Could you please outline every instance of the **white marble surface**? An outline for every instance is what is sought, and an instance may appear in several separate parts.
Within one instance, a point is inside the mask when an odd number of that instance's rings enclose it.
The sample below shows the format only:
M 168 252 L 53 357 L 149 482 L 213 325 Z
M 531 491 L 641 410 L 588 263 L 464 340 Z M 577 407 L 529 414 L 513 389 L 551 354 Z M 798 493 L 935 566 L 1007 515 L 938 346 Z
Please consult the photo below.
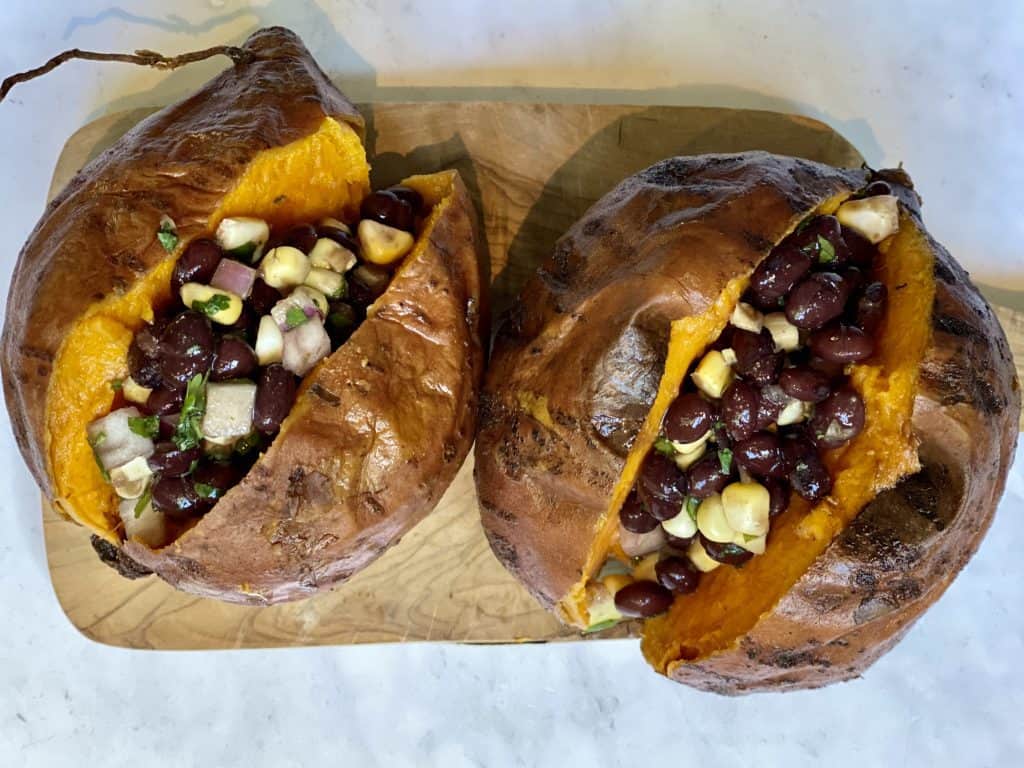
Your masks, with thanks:
M 1024 577 L 1018 546 L 1024 534 L 1024 461 L 1018 463 L 990 536 L 962 576 L 901 644 L 860 680 L 818 692 L 722 699 L 681 688 L 649 674 L 631 642 L 505 647 L 421 645 L 209 653 L 144 653 L 109 649 L 82 639 L 63 618 L 48 583 L 35 490 L 12 443 L 5 413 L 0 429 L 0 524 L 0 603 L 5 609 L 0 654 L 0 761 L 4 765 L 219 766 L 395 765 L 400 766 L 596 765 L 686 762 L 702 765 L 1006 766 L 1024 764 L 1024 684 L 1016 664 L 1024 654 Z M 111 4 L 94 0 L 6 0 L 0 11 L 0 73 L 34 66 L 63 48 L 184 50 L 238 39 L 257 26 L 278 22 L 294 27 L 355 98 L 492 98 L 721 105 L 789 110 L 824 119 L 857 143 L 872 164 L 905 162 L 922 189 L 932 230 L 985 282 L 1005 288 L 1024 288 L 1024 219 L 1019 213 L 1024 176 L 1022 66 L 1024 59 L 1024 5 L 1012 0 L 985 3 L 797 2 L 664 3 L 566 2 L 346 2 L 273 0 L 250 7 L 219 0 Z M 77 63 L 16 91 L 0 108 L 3 156 L 0 275 L 6 285 L 18 248 L 41 211 L 52 164 L 66 137 L 83 122 L 115 108 L 165 102 L 186 92 L 217 69 L 214 63 L 170 75 L 109 65 Z

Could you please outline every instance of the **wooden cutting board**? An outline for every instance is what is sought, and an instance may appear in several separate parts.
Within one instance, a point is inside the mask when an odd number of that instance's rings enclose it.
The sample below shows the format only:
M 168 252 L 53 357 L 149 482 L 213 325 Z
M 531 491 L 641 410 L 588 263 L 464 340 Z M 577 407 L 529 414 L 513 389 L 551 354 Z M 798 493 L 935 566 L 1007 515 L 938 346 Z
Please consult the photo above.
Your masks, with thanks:
M 856 149 L 826 125 L 807 118 L 768 112 L 721 109 L 463 102 L 364 105 L 374 187 L 391 184 L 408 175 L 453 167 L 461 172 L 480 212 L 492 269 L 494 311 L 503 309 L 569 225 L 622 178 L 670 155 L 761 149 L 854 168 L 863 161 Z M 500 565 L 490 551 L 479 524 L 470 457 L 434 512 L 372 565 L 335 590 L 301 602 L 262 608 L 231 605 L 179 593 L 155 576 L 131 582 L 98 561 L 85 530 L 63 520 L 44 504 L 44 527 L 49 567 L 57 598 L 72 624 L 93 640 L 117 646 L 156 649 L 213 649 L 435 640 L 483 643 L 578 639 L 582 636 L 559 625 Z M 69 139 L 57 163 L 50 192 L 51 197 L 88 161 L 153 110 L 147 109 L 112 115 L 86 125 Z M 1001 314 L 1017 354 L 1024 348 L 1024 323 L 1009 311 Z M 629 634 L 629 625 L 602 634 L 606 637 Z

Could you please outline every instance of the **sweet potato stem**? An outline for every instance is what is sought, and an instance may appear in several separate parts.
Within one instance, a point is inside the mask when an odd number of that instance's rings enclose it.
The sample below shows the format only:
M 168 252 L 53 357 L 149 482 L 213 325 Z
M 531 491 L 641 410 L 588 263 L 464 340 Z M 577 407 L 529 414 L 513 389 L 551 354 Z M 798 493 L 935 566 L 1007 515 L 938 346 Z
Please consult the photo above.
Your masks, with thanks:
M 251 54 L 242 47 L 221 45 L 173 56 L 168 56 L 149 50 L 136 50 L 134 54 L 97 52 L 78 49 L 67 50 L 55 56 L 39 67 L 11 75 L 4 79 L 0 88 L 0 103 L 4 100 L 9 92 L 15 85 L 40 77 L 70 60 L 109 61 L 127 63 L 163 69 L 174 69 L 195 62 L 221 55 L 229 57 L 236 65 L 248 59 Z

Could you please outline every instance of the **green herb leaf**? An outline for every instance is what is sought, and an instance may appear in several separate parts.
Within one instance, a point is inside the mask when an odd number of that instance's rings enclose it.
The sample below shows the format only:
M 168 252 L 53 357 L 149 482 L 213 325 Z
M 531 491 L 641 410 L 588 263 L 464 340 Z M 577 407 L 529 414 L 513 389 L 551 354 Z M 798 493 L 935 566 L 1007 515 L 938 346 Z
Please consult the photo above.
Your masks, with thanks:
M 109 483 L 110 479 L 109 473 L 103 464 L 98 453 L 98 448 L 106 441 L 106 434 L 103 432 L 99 432 L 93 438 L 88 438 L 88 442 L 91 448 L 97 466 L 104 480 Z
M 302 308 L 297 306 L 292 306 L 287 309 L 285 318 L 286 324 L 289 328 L 294 328 L 306 323 L 309 319 Z
M 653 446 L 655 450 L 669 458 L 674 458 L 676 454 L 676 450 L 671 441 L 663 436 L 659 436 L 654 442 Z
M 193 459 L 186 473 L 185 472 L 186 476 L 193 474 L 199 464 L 199 458 Z
M 178 245 L 179 239 L 174 221 L 165 215 L 160 223 L 160 225 L 156 235 L 159 242 L 167 253 L 172 253 Z
M 201 498 L 208 499 L 219 499 L 221 496 L 221 489 L 211 485 L 196 482 L 194 486 L 196 492 Z
M 236 442 L 234 450 L 238 455 L 244 455 L 249 453 L 260 445 L 260 437 L 257 432 L 253 432 L 248 435 L 242 437 Z
M 206 374 L 198 374 L 191 379 L 188 384 L 175 433 L 172 439 L 180 450 L 190 450 L 199 446 L 202 440 L 201 423 L 206 407 Z
M 134 515 L 136 519 L 138 519 L 150 503 L 152 494 L 152 484 L 149 484 L 136 503 L 134 510 Z
M 193 301 L 191 307 L 192 309 L 211 317 L 222 311 L 227 309 L 230 305 L 230 299 L 227 295 L 218 293 L 213 295 L 210 299 L 204 302 L 199 300 Z
M 743 534 L 744 542 L 748 543 L 760 537 L 750 534 Z
M 697 511 L 701 502 L 697 497 L 692 496 L 688 496 L 685 505 L 685 510 L 690 518 L 696 523 Z
M 123 390 L 123 379 L 113 379 L 109 381 L 111 388 L 115 392 Z
M 718 456 L 722 472 L 727 473 L 731 471 L 733 456 L 733 452 L 727 448 L 723 448 L 718 450 Z
M 583 630 L 583 634 L 588 634 L 602 631 L 610 628 L 614 626 L 619 622 L 615 619 L 609 619 L 607 620 L 591 626 Z
M 227 251 L 226 255 L 237 259 L 251 262 L 252 258 L 258 247 L 256 242 L 250 242 Z
M 819 235 L 817 241 L 819 252 L 818 259 L 820 263 L 825 264 L 834 262 L 836 258 L 835 248 L 829 240 Z
M 329 297 L 333 300 L 338 300 L 345 299 L 348 295 L 348 283 L 343 275 L 339 288 Z
M 159 429 L 159 417 L 155 415 L 144 417 L 128 417 L 128 423 L 129 429 L 134 433 L 143 437 L 153 439 L 158 435 Z

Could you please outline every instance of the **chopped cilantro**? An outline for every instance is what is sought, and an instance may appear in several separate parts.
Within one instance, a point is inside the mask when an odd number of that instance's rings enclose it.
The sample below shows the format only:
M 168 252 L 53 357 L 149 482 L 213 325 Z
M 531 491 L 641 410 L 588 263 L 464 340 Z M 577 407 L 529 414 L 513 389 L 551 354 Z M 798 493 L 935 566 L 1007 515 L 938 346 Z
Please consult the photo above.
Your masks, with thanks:
M 817 238 L 817 242 L 819 253 L 818 257 L 819 263 L 825 264 L 834 262 L 836 258 L 835 248 L 829 240 L 819 235 Z
M 608 629 L 614 626 L 619 622 L 615 619 L 609 619 L 586 628 L 583 632 L 586 634 L 594 633 Z
M 106 440 L 106 433 L 100 432 L 93 437 L 87 440 L 92 450 L 95 461 L 104 480 L 109 483 L 110 481 L 110 476 L 99 456 L 98 449 Z
M 123 390 L 123 379 L 113 379 L 109 381 L 111 388 L 115 392 Z
M 206 374 L 197 374 L 188 383 L 176 430 L 172 439 L 180 450 L 188 450 L 198 447 L 202 441 L 201 422 L 206 408 Z
M 685 505 L 685 510 L 689 517 L 696 523 L 697 511 L 701 502 L 697 497 L 692 496 L 688 496 Z
M 142 495 L 138 500 L 134 508 L 134 515 L 136 519 L 138 519 L 150 503 L 152 494 L 152 484 L 146 486 L 146 488 Z
M 733 452 L 727 448 L 723 448 L 718 450 L 718 456 L 722 472 L 727 474 L 731 471 L 733 456 Z
M 179 239 L 174 221 L 165 215 L 161 220 L 159 228 L 157 232 L 157 239 L 167 253 L 172 253 L 178 245 Z
M 202 352 L 202 348 L 199 344 L 195 344 L 186 349 L 186 356 L 191 357 L 198 356 Z
M 151 439 L 156 437 L 159 431 L 159 417 L 155 415 L 144 417 L 128 417 L 128 423 L 129 429 L 136 434 Z
M 756 536 L 758 535 L 746 534 L 744 533 L 743 536 L 745 542 L 748 543 L 760 537 Z
M 676 454 L 676 451 L 671 441 L 663 436 L 659 436 L 655 441 L 653 446 L 656 451 L 670 458 L 674 458 Z
M 186 473 L 185 472 L 186 476 L 193 474 L 199 464 L 199 458 L 193 459 Z
M 216 293 L 206 302 L 198 300 L 192 302 L 191 308 L 208 316 L 211 317 L 222 311 L 227 309 L 230 305 L 230 298 L 224 294 Z
M 285 318 L 287 326 L 290 328 L 295 328 L 307 322 L 309 318 L 301 307 L 293 306 L 287 309 Z
M 211 485 L 197 482 L 194 486 L 196 492 L 201 498 L 208 499 L 219 499 L 221 496 L 221 489 Z
M 249 242 L 235 248 L 231 249 L 226 252 L 227 256 L 241 260 L 252 261 L 252 258 L 258 247 L 256 242 Z

